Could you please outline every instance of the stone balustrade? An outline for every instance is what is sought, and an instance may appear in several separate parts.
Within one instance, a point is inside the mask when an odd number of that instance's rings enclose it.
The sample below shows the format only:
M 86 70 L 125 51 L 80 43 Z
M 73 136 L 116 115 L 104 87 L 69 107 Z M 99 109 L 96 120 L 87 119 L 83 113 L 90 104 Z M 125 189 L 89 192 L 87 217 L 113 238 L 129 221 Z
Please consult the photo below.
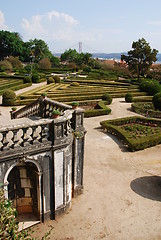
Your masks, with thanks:
M 12 126 L 6 127 L 2 127 L 0 130 L 0 160 L 4 155 L 6 158 L 6 151 L 7 153 L 7 158 L 15 152 L 36 151 L 36 148 L 43 148 L 49 148 L 52 146 L 56 147 L 56 146 L 61 144 L 65 144 L 71 141 L 72 135 L 71 121 L 72 115 L 72 110 L 66 110 L 63 115 L 56 119 L 40 119 L 28 124 L 20 124 Z
M 53 110 L 59 110 L 63 116 L 63 112 L 68 109 L 72 109 L 73 108 L 69 105 L 65 104 L 52 100 L 48 98 L 44 98 L 40 97 L 40 98 L 30 104 L 25 106 L 18 110 L 14 112 L 13 110 L 11 113 L 11 118 L 14 119 L 18 118 L 34 116 L 38 116 L 44 118 L 50 118 Z

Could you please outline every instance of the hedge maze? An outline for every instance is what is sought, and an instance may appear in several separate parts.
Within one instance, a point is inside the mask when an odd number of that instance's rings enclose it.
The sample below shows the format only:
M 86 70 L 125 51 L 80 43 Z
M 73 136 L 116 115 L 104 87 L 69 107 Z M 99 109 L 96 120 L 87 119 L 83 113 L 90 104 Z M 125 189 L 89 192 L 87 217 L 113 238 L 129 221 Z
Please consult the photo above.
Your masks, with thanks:
M 79 104 L 82 105 L 86 104 L 89 102 L 97 102 L 101 100 L 103 94 L 108 92 L 111 96 L 112 98 L 121 97 L 125 97 L 126 93 L 128 92 L 132 92 L 134 97 L 135 96 L 142 96 L 147 95 L 143 92 L 140 92 L 138 85 L 134 85 L 129 83 L 122 83 L 109 81 L 87 80 L 78 80 L 80 81 L 74 80 L 68 80 L 63 83 L 54 83 L 46 85 L 42 87 L 39 87 L 33 90 L 17 96 L 17 99 L 15 103 L 17 105 L 24 105 L 29 103 L 41 96 L 42 93 L 45 92 L 47 93 L 47 97 L 57 101 L 70 104 L 71 102 L 75 101 L 79 101 Z
M 25 85 L 23 80 L 24 78 L 17 77 L 16 79 L 14 76 L 14 79 L 11 75 L 10 77 L 0 76 L 0 95 L 2 95 L 4 91 L 10 89 L 15 91 L 29 86 L 31 85 L 31 83 L 27 83 Z

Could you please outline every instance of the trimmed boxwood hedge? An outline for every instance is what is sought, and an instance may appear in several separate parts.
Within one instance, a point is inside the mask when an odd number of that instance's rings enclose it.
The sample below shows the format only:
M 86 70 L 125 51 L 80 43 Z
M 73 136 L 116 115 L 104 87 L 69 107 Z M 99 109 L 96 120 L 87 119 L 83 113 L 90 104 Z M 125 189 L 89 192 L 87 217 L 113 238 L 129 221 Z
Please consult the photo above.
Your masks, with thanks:
M 111 109 L 109 108 L 107 109 L 98 109 L 86 110 L 84 114 L 84 117 L 93 117 L 97 116 L 106 115 L 110 113 L 111 111 Z
M 161 118 L 161 111 L 159 111 L 155 110 L 153 105 L 152 102 L 135 102 L 137 103 L 133 103 L 131 106 L 132 111 L 133 111 L 144 116 L 147 116 L 155 118 Z
M 161 143 L 161 136 L 160 132 L 156 134 L 151 134 L 148 136 L 147 134 L 147 136 L 140 139 L 138 138 L 129 138 L 129 137 L 126 131 L 120 128 L 120 124 L 121 125 L 129 123 L 146 123 L 147 125 L 156 124 L 157 124 L 157 126 L 161 127 L 161 120 L 157 120 L 149 118 L 135 117 L 128 117 L 126 118 L 122 118 L 113 120 L 103 121 L 100 123 L 103 129 L 106 129 L 108 133 L 115 135 L 121 140 L 124 142 L 125 146 L 127 146 L 130 151 L 135 151 L 142 150 L 149 147 L 154 146 Z
M 111 109 L 109 108 L 105 105 L 106 103 L 106 101 L 99 101 L 96 107 L 96 109 L 88 110 L 85 111 L 84 116 L 87 117 L 91 117 L 103 115 L 107 115 L 107 114 L 111 113 Z

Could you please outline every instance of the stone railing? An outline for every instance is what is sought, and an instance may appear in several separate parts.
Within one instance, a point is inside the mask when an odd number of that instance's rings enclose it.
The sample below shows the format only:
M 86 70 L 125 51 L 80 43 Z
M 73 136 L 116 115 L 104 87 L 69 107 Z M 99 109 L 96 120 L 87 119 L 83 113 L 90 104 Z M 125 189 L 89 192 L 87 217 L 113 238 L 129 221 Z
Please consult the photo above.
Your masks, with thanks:
M 50 118 L 52 114 L 53 110 L 58 110 L 62 113 L 60 114 L 63 115 L 64 111 L 68 109 L 70 110 L 73 108 L 69 105 L 65 104 L 52 100 L 48 98 L 43 99 L 45 100 L 42 99 L 40 102 L 40 116 L 44 118 Z
M 59 145 L 66 144 L 72 139 L 72 130 L 71 125 L 72 111 L 66 109 L 63 116 L 61 116 L 57 119 L 42 119 L 32 122 L 28 124 L 20 124 L 12 126 L 6 127 L 2 127 L 0 130 L 0 159 L 4 157 L 7 158 L 14 154 L 20 153 L 21 154 L 25 152 L 36 152 L 37 150 L 40 151 L 40 149 L 49 148 L 52 146 L 55 147 Z
M 28 105 L 27 105 L 16 111 L 11 111 L 11 119 L 15 119 L 19 118 L 28 117 L 32 116 L 39 115 L 40 111 L 40 101 L 38 98 L 37 100 L 33 102 Z
M 55 109 L 60 111 L 63 116 L 63 112 L 68 109 L 72 109 L 73 108 L 69 105 L 65 104 L 55 101 L 52 100 L 48 98 L 44 98 L 44 100 L 41 96 L 40 98 L 30 104 L 25 106 L 18 110 L 14 112 L 13 110 L 11 113 L 11 119 L 21 118 L 23 117 L 38 116 L 44 118 L 50 118 L 53 110 L 55 110 Z

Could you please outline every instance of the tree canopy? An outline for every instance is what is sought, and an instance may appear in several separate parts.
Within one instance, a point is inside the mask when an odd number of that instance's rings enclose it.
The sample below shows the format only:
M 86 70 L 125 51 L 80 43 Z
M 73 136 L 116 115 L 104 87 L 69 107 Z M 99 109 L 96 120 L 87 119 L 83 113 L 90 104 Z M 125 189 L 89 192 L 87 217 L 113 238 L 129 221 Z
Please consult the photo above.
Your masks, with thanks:
M 49 58 L 53 65 L 59 65 L 59 59 L 53 56 L 53 55 L 49 49 L 48 46 L 43 40 L 39 39 L 30 40 L 27 42 L 23 42 L 23 41 L 19 34 L 15 32 L 3 31 L 4 30 L 0 31 L 0 60 L 4 60 L 4 58 L 11 56 L 15 57 L 19 57 L 20 60 L 23 61 L 29 62 L 30 61 L 38 63 L 41 59 L 45 58 Z
M 84 64 L 86 65 L 87 63 L 88 65 L 92 56 L 90 53 L 80 53 L 80 54 L 74 49 L 75 50 L 71 49 L 68 49 L 70 50 L 66 50 L 62 55 L 61 53 L 61 61 L 66 61 L 70 63 L 74 63 L 80 66 L 80 65 Z
M 137 75 L 138 81 L 139 79 L 141 74 L 142 75 L 144 76 L 150 68 L 153 62 L 157 61 L 156 55 L 157 57 L 158 50 L 154 49 L 151 49 L 150 45 L 146 42 L 147 41 L 143 38 L 137 41 L 132 43 L 132 46 L 133 50 L 128 51 L 128 55 L 122 55 L 121 58 L 122 62 L 124 60 L 128 65 L 129 69 L 132 73 L 136 73 Z
M 15 32 L 3 31 L 4 30 L 0 31 L 0 60 L 2 60 L 6 57 L 11 56 L 20 56 L 22 54 L 23 50 L 23 42 L 19 34 Z

